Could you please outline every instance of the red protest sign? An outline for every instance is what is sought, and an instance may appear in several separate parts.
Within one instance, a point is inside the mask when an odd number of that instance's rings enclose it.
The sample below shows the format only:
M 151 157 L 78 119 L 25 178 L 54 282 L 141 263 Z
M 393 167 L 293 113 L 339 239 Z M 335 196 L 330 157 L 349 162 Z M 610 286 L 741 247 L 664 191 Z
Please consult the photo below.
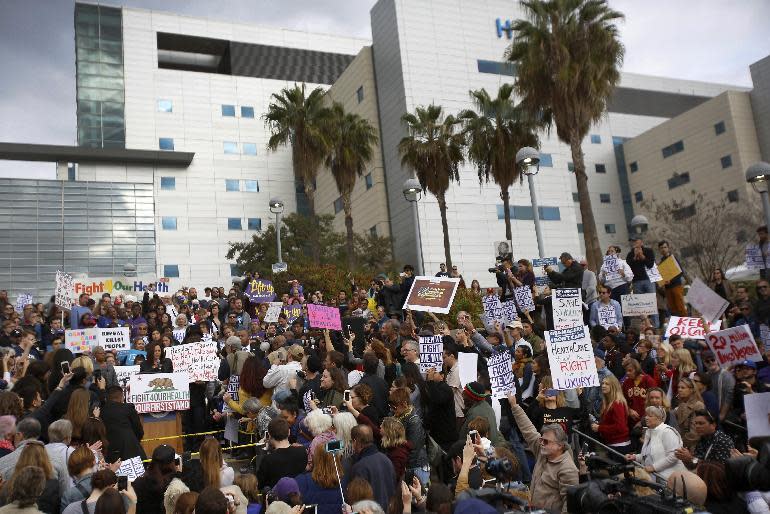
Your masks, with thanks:
M 310 326 L 314 328 L 318 328 L 334 330 L 342 330 L 340 314 L 339 309 L 335 307 L 330 307 L 313 304 L 307 304 L 307 308 Z
M 747 325 L 742 325 L 711 333 L 706 335 L 706 341 L 710 349 L 715 355 L 720 366 L 727 367 L 733 363 L 747 360 L 758 362 L 763 360 L 752 334 Z
M 704 339 L 704 333 L 703 320 L 700 318 L 671 316 L 666 329 L 665 337 L 668 338 L 672 335 L 679 335 L 686 339 Z M 721 320 L 711 323 L 711 330 L 718 330 L 721 326 Z

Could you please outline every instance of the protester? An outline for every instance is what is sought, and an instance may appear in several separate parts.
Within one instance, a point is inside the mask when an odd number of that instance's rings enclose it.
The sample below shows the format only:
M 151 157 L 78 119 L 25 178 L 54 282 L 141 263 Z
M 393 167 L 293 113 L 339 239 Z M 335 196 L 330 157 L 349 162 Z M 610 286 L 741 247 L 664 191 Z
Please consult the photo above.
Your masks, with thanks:
M 682 471 L 686 469 L 675 455 L 675 451 L 682 447 L 682 440 L 677 431 L 665 423 L 666 413 L 662 407 L 650 406 L 645 408 L 645 423 L 647 428 L 645 432 L 643 445 L 640 454 L 630 454 L 626 456 L 627 460 L 640 462 L 648 473 L 654 473 L 666 480 L 673 472 Z

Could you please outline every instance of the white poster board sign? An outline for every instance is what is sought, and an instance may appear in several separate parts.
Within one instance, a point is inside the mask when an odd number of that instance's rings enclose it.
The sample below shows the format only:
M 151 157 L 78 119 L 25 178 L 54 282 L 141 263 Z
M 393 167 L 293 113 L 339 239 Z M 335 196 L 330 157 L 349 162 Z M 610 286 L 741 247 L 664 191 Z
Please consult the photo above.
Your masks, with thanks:
M 138 413 L 162 412 L 186 410 L 190 408 L 190 396 L 189 387 L 190 379 L 187 373 L 175 373 L 139 374 L 131 377 L 129 384 L 130 392 L 127 399 L 127 403 L 133 403 Z
M 588 326 L 581 325 L 558 330 L 545 331 L 547 353 L 551 366 L 551 371 L 554 388 L 561 390 L 574 389 L 580 387 L 591 387 L 600 386 Z
M 532 289 L 528 286 L 522 286 L 514 288 L 514 294 L 518 307 L 521 312 L 531 312 L 535 310 L 535 305 L 532 293 Z
M 111 351 L 128 350 L 131 348 L 130 337 L 130 331 L 129 327 L 117 327 L 113 328 L 106 328 L 98 329 L 99 331 L 98 337 L 99 345 L 103 347 L 105 351 Z
M 622 323 L 618 323 L 614 306 L 610 304 L 606 305 L 600 304 L 598 308 L 598 320 L 600 325 L 605 328 L 613 327 L 622 328 Z
M 563 288 L 552 290 L 552 303 L 554 327 L 557 329 L 583 325 L 583 316 L 581 290 L 578 288 Z
M 717 361 L 721 367 L 728 368 L 738 361 L 749 360 L 755 362 L 761 362 L 763 359 L 750 330 L 746 324 L 726 329 L 720 331 L 710 332 L 705 338 L 707 344 L 716 357 Z
M 701 314 L 703 318 L 711 322 L 720 318 L 727 308 L 730 303 L 710 288 L 699 278 L 695 278 L 691 285 L 687 294 L 685 300 Z
M 115 474 L 118 476 L 123 476 L 127 477 L 129 482 L 132 482 L 144 474 L 145 470 L 141 457 L 137 456 L 130 459 L 123 460 L 119 468 Z
M 506 350 L 494 354 L 487 360 L 492 397 L 494 399 L 506 398 L 510 394 L 515 394 L 516 390 L 516 380 L 512 370 L 511 353 L 506 348 Z
M 745 256 L 745 264 L 748 269 L 757 270 L 765 269 L 765 259 L 762 253 L 762 251 L 758 244 L 754 243 L 746 245 Z
M 138 374 L 140 371 L 140 365 L 128 365 L 126 366 L 113 366 L 117 377 L 117 381 L 119 385 L 123 386 L 130 381 L 131 376 Z
M 770 392 L 749 394 L 744 396 L 744 403 L 747 422 L 748 435 L 749 439 L 756 437 L 763 437 L 770 436 L 770 417 L 768 413 L 770 413 Z
M 654 283 L 663 281 L 663 277 L 658 269 L 657 264 L 653 264 L 652 268 L 647 268 L 646 271 L 649 280 Z
M 672 335 L 679 335 L 686 339 L 704 339 L 704 331 L 703 320 L 700 318 L 671 316 L 668 323 L 664 337 L 667 339 Z M 721 320 L 711 323 L 710 331 L 718 331 L 721 326 Z
M 443 340 L 442 336 L 428 336 L 426 337 L 419 337 L 419 342 L 420 362 L 419 364 L 421 373 L 425 373 L 432 368 L 438 370 L 442 369 L 443 361 Z
M 462 388 L 468 383 L 478 380 L 477 366 L 478 364 L 478 354 L 474 352 L 467 353 L 461 351 L 458 355 L 459 377 Z
M 55 294 L 55 304 L 64 309 L 71 309 L 73 305 L 77 302 L 73 292 L 73 285 L 74 281 L 72 276 L 57 269 L 56 275 Z
M 210 381 L 217 380 L 220 363 L 220 359 L 217 355 L 217 343 L 213 341 L 207 341 L 205 342 L 193 343 L 182 345 L 174 346 L 166 348 L 166 357 L 172 361 L 173 369 L 180 372 L 185 372 L 189 374 L 190 381 Z
M 264 321 L 268 323 L 277 323 L 279 319 L 280 314 L 282 310 L 283 304 L 282 302 L 270 302 L 264 318 Z
M 657 299 L 655 293 L 646 293 L 642 294 L 637 294 L 621 295 L 621 309 L 624 316 L 645 316 L 658 314 L 657 307 Z

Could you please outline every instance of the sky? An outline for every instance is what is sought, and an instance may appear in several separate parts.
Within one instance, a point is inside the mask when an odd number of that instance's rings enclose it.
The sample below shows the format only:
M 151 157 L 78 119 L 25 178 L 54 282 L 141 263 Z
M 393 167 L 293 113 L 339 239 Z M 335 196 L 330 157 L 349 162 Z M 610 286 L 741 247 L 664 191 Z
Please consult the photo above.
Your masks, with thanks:
M 619 27 L 626 50 L 623 70 L 627 72 L 730 84 L 751 87 L 749 65 L 770 53 L 770 37 L 767 32 L 767 21 L 770 17 L 770 0 L 609 0 L 611 6 L 625 14 L 626 18 Z M 0 125 L 0 142 L 19 142 L 76 145 L 74 24 L 74 0 L 0 0 Z M 101 4 L 152 9 L 209 18 L 325 33 L 371 38 L 369 11 L 376 0 L 101 0 Z M 0 161 L 0 177 L 54 178 L 53 163 L 24 163 Z

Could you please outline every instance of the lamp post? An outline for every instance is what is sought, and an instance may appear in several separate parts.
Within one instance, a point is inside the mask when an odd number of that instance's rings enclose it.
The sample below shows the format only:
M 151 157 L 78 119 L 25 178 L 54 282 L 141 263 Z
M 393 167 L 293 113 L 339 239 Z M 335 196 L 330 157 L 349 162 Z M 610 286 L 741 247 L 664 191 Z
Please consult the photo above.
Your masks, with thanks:
M 746 181 L 751 184 L 754 190 L 760 193 L 762 202 L 766 226 L 770 226 L 770 199 L 768 191 L 770 187 L 770 164 L 761 161 L 752 165 L 746 170 L 745 175 Z
M 270 211 L 276 215 L 276 236 L 277 258 L 278 263 L 283 263 L 281 252 L 281 239 L 280 232 L 281 234 L 280 221 L 281 214 L 284 209 L 284 205 L 283 201 L 275 197 L 270 199 L 269 203 Z
M 132 263 L 129 262 L 125 264 L 124 263 L 123 272 L 124 277 L 136 277 L 137 275 L 136 265 Z
M 414 178 L 410 178 L 405 181 L 403 185 L 402 191 L 405 199 L 412 205 L 414 222 L 415 236 L 416 242 L 417 274 L 420 275 L 423 273 L 423 264 L 421 238 L 418 216 L 417 202 L 421 199 L 422 193 L 422 188 L 418 180 Z
M 533 213 L 539 258 L 545 258 L 544 246 L 540 222 L 538 205 L 536 192 L 534 186 L 534 177 L 539 171 L 540 154 L 537 149 L 530 147 L 523 147 L 516 154 L 516 163 L 527 177 Z
M 649 226 L 649 222 L 647 217 L 643 215 L 637 215 L 632 218 L 630 223 L 630 227 L 632 235 L 636 235 L 640 236 L 644 235 L 647 231 Z

